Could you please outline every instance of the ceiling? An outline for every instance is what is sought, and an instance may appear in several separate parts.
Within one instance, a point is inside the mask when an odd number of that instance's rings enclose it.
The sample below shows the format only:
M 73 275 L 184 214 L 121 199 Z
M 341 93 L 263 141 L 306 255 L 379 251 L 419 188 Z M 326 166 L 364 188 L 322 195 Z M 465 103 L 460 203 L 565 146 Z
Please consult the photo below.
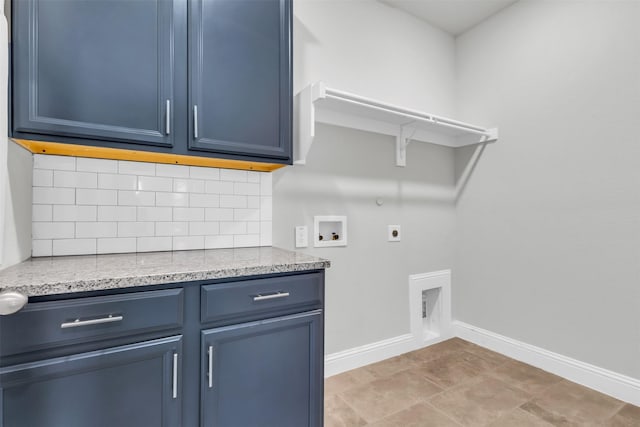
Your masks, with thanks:
M 460 34 L 473 27 L 498 11 L 512 4 L 518 0 L 379 0 L 390 6 L 400 9 L 425 21 L 455 36 Z

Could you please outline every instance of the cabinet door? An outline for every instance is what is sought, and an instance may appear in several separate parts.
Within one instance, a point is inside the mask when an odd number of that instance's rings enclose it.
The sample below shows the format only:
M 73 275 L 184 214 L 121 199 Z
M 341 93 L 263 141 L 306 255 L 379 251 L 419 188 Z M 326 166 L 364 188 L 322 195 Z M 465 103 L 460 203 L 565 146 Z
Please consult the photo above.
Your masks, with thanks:
M 30 133 L 113 141 L 121 141 L 170 147 L 173 143 L 173 17 L 173 0 L 20 0 L 13 2 L 13 126 L 14 132 Z
M 189 3 L 190 12 L 190 121 L 189 149 L 201 150 L 234 155 L 274 159 L 281 162 L 289 162 L 291 157 L 291 120 L 292 108 L 291 65 L 291 0 L 194 0 Z
M 0 369 L 0 424 L 4 427 L 129 427 L 152 426 L 174 427 L 180 425 L 181 396 L 179 383 L 181 344 L 181 335 L 136 344 L 9 367 Z
M 322 310 L 302 314 L 202 331 L 202 427 L 236 427 L 241 426 L 264 427 L 285 427 L 322 426 L 323 394 L 323 347 Z

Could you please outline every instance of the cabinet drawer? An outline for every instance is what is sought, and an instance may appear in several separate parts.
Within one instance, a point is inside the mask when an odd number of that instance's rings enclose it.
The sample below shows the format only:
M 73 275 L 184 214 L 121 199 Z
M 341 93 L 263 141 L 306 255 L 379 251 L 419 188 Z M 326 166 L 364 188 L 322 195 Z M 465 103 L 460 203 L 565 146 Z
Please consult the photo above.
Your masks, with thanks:
M 201 293 L 201 322 L 206 323 L 210 322 L 223 323 L 250 320 L 255 320 L 270 316 L 296 312 L 304 309 L 321 308 L 323 297 L 322 275 L 318 273 L 278 277 L 202 286 Z
M 29 352 L 55 347 L 83 343 L 180 327 L 183 322 L 183 289 L 178 289 L 140 292 L 126 294 L 27 304 L 23 310 L 0 319 L 0 356 L 4 356 Z

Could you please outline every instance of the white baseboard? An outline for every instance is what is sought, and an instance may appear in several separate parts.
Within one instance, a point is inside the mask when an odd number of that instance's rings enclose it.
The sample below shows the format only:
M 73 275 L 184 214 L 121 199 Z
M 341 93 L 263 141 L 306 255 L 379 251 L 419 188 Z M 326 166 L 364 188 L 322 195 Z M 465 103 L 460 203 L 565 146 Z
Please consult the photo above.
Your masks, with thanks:
M 347 371 L 374 363 L 430 345 L 452 338 L 452 335 L 433 337 L 427 340 L 426 337 L 423 345 L 417 346 L 415 337 L 411 334 L 403 335 L 384 340 L 339 352 L 331 354 L 325 356 L 325 378 Z
M 408 281 L 409 289 L 411 333 L 398 336 L 331 354 L 325 356 L 325 377 L 328 377 L 418 349 L 448 339 L 452 337 L 451 318 L 451 294 L 450 290 L 451 276 L 451 270 L 444 270 L 427 273 L 411 275 Z M 422 290 L 441 288 L 441 294 L 434 311 L 433 330 L 426 330 L 422 318 Z
M 325 377 L 329 377 L 337 374 L 373 363 L 414 350 L 415 344 L 413 335 L 409 334 L 403 335 L 338 352 L 325 356 Z
M 468 341 L 557 375 L 600 392 L 640 407 L 640 380 L 608 370 L 522 342 L 458 321 L 453 322 L 454 335 Z

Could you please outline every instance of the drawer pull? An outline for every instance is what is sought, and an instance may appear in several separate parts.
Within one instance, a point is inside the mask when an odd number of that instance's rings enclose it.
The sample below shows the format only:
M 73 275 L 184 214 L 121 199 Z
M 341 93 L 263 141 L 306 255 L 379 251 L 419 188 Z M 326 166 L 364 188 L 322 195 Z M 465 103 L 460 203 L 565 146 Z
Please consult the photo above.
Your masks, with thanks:
M 211 388 L 213 387 L 213 346 L 209 346 L 208 351 L 208 387 Z
M 84 326 L 100 324 L 118 322 L 123 320 L 123 316 L 117 316 L 109 315 L 108 317 L 100 318 L 96 319 L 84 320 L 77 319 L 71 322 L 66 322 L 61 324 L 61 329 L 70 328 Z
M 171 102 L 168 98 L 166 101 L 165 122 L 165 130 L 167 135 L 170 135 L 171 129 L 170 131 L 171 123 Z
M 267 295 L 263 295 L 259 294 L 252 299 L 255 301 L 260 301 L 273 299 L 282 298 L 290 296 L 289 292 L 278 292 L 276 293 Z
M 178 395 L 178 354 L 174 352 L 173 357 L 172 388 L 172 399 L 176 399 Z
M 194 139 L 198 139 L 198 106 L 194 104 L 193 109 L 193 127 Z

